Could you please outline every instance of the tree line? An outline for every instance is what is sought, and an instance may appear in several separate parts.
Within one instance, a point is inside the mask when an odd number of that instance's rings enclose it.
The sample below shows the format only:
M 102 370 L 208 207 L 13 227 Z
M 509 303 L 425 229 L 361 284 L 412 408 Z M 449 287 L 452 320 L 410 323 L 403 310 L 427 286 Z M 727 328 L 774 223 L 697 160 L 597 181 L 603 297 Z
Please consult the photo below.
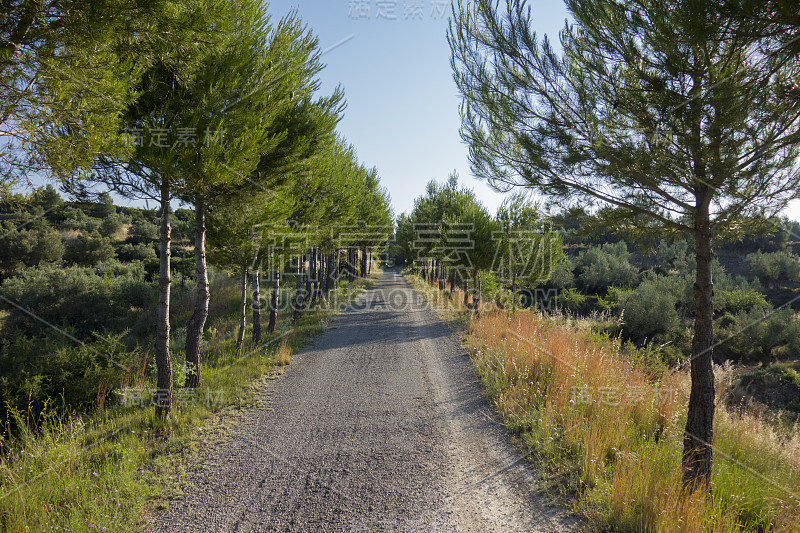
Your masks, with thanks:
M 367 257 L 382 238 L 347 230 L 351 226 L 387 227 L 392 221 L 389 198 L 375 170 L 359 162 L 355 149 L 335 131 L 346 105 L 341 89 L 319 97 L 321 59 L 318 41 L 294 12 L 276 21 L 261 2 L 132 0 L 27 2 L 5 1 L 0 26 L 3 44 L 0 50 L 0 133 L 6 142 L 0 153 L 0 188 L 11 202 L 11 187 L 25 184 L 31 173 L 47 173 L 75 198 L 91 201 L 108 192 L 157 204 L 158 281 L 154 352 L 156 367 L 156 417 L 164 417 L 171 411 L 173 382 L 170 337 L 174 201 L 191 207 L 196 299 L 186 332 L 187 388 L 201 385 L 201 346 L 210 300 L 207 259 L 241 272 L 242 299 L 239 344 L 243 342 L 249 276 L 253 287 L 254 341 L 260 342 L 260 277 L 263 269 L 274 282 L 268 332 L 275 328 L 280 273 L 288 260 L 294 265 L 297 290 L 294 312 L 296 321 L 304 308 L 324 298 L 339 274 L 340 251 L 346 249 L 350 265 L 360 249 L 362 273 L 367 267 Z

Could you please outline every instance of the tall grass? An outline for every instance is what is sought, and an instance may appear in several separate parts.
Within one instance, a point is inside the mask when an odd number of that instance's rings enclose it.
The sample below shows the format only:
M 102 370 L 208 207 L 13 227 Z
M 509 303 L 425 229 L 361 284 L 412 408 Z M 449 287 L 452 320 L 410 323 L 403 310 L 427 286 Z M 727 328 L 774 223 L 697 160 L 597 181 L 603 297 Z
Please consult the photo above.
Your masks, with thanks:
M 275 333 L 261 349 L 246 345 L 244 352 L 237 351 L 235 344 L 237 286 L 223 282 L 212 295 L 214 304 L 207 328 L 210 334 L 203 353 L 203 386 L 193 392 L 182 390 L 182 348 L 177 341 L 173 355 L 177 404 L 166 421 L 154 419 L 151 405 L 119 405 L 99 409 L 90 414 L 45 412 L 39 414 L 35 431 L 27 422 L 28 413 L 12 410 L 7 423 L 18 426 L 14 439 L 0 440 L 0 531 L 139 531 L 152 523 L 153 514 L 166 505 L 169 497 L 178 494 L 201 449 L 223 438 L 242 408 L 255 402 L 259 381 L 276 378 L 283 370 L 278 361 L 288 362 L 290 354 L 323 330 L 338 308 L 321 306 L 306 312 L 297 327 L 292 327 L 290 313 L 284 313 Z M 123 379 L 123 385 L 147 391 L 152 385 L 149 359 L 142 359 Z M 353 285 L 343 284 L 335 298 L 340 302 L 349 301 L 372 282 L 358 279 Z
M 690 380 L 686 371 L 671 371 L 653 359 L 652 352 L 638 352 L 614 339 L 593 332 L 587 327 L 576 327 L 575 322 L 554 319 L 526 310 L 515 315 L 486 306 L 480 315 L 469 318 L 466 340 L 476 369 L 489 398 L 510 430 L 518 435 L 535 460 L 548 473 L 551 485 L 564 489 L 573 497 L 577 511 L 595 531 L 672 532 L 800 531 L 800 430 L 778 436 L 771 425 L 752 414 L 730 412 L 718 397 L 715 423 L 714 466 L 710 491 L 688 494 L 682 489 L 680 463 Z M 438 291 L 417 280 L 416 286 L 431 301 L 443 302 Z M 730 371 L 717 367 L 718 389 L 724 395 Z M 439 307 L 453 315 L 452 304 Z

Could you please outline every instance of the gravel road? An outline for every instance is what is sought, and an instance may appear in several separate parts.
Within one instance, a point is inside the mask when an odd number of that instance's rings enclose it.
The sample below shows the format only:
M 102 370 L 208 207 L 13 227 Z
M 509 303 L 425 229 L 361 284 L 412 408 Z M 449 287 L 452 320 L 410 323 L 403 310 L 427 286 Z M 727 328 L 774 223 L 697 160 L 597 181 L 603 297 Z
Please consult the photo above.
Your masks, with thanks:
M 447 326 L 437 319 L 400 275 L 388 270 L 376 285 L 339 316 L 314 344 L 297 354 L 283 376 L 265 388 L 260 404 L 247 413 L 229 440 L 206 458 L 182 499 L 174 500 L 154 524 L 159 531 L 520 531 L 549 532 L 574 530 L 575 522 L 561 509 L 550 507 L 536 491 L 536 478 L 514 448 L 481 392 L 468 358 Z

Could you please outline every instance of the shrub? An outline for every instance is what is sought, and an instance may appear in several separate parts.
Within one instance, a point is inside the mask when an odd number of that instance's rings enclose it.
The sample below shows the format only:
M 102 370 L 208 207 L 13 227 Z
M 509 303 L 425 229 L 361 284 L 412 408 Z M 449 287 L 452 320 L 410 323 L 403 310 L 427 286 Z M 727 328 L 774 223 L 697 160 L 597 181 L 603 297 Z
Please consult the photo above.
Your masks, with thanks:
M 764 310 L 770 307 L 763 294 L 756 290 L 750 287 L 742 287 L 730 290 L 721 290 L 715 298 L 715 310 L 720 311 L 726 310 L 734 314 L 738 312 L 756 307 Z
M 120 215 L 112 214 L 102 219 L 99 231 L 102 236 L 107 237 L 112 237 L 118 233 L 123 227 L 123 219 Z
M 785 359 L 797 354 L 800 349 L 800 322 L 789 307 L 771 313 L 759 306 L 754 306 L 749 310 L 725 314 L 715 321 L 715 336 L 720 345 L 715 350 L 715 358 L 721 361 L 728 359 L 738 362 L 751 363 L 760 362 L 765 365 L 779 359 Z
M 49 183 L 47 185 L 34 191 L 31 197 L 31 204 L 40 207 L 44 213 L 44 211 L 52 211 L 62 204 L 62 200 L 57 191 Z
M 624 322 L 623 329 L 627 336 L 640 344 L 649 339 L 659 342 L 669 341 L 681 323 L 676 307 L 677 301 L 673 294 L 660 290 L 657 284 L 645 282 L 632 291 L 622 293 L 617 303 L 617 307 L 622 310 Z
M 13 276 L 24 268 L 58 261 L 62 259 L 65 249 L 60 234 L 49 228 L 37 231 L 23 229 L 19 231 L 12 227 L 8 230 L 6 226 L 0 238 L 0 271 L 6 276 Z
M 673 243 L 668 243 L 662 239 L 656 248 L 654 255 L 655 269 L 662 274 L 667 274 L 672 270 L 676 270 L 682 274 L 688 272 L 688 248 L 689 244 L 687 240 L 679 240 Z
M 68 243 L 66 248 L 65 259 L 69 262 L 80 265 L 91 266 L 101 262 L 106 261 L 116 256 L 110 239 L 95 233 L 89 235 L 85 234 L 81 234 L 74 240 Z
M 630 255 L 624 242 L 619 242 L 591 247 L 579 255 L 577 263 L 581 271 L 579 278 L 585 287 L 597 290 L 613 285 L 624 287 L 633 287 L 639 282 L 639 273 L 637 268 L 630 263 Z
M 49 410 L 55 407 L 72 409 L 105 403 L 113 389 L 119 388 L 124 377 L 130 375 L 142 356 L 138 349 L 130 349 L 121 342 L 122 334 L 101 336 L 82 344 L 73 343 L 56 332 L 51 332 L 40 338 L 28 338 L 19 333 L 4 338 L 0 343 L 0 393 L 4 401 L 0 408 L 0 415 L 5 420 L 6 409 L 11 408 L 26 411 L 28 406 L 32 406 L 35 415 L 47 405 Z
M 157 225 L 146 220 L 135 220 L 129 228 L 128 231 L 129 237 L 128 241 L 134 244 L 138 243 L 151 242 L 159 239 L 159 229 Z
M 549 285 L 559 289 L 565 289 L 574 286 L 574 275 L 573 271 L 574 267 L 573 263 L 569 259 L 565 258 L 559 263 L 554 270 L 550 280 L 549 281 Z
M 800 281 L 800 264 L 797 257 L 790 253 L 782 251 L 778 252 L 762 253 L 759 251 L 746 256 L 746 261 L 750 269 L 751 275 L 757 279 L 764 285 L 773 287 L 779 282 L 795 282 Z
M 124 261 L 142 261 L 156 258 L 157 254 L 152 244 L 144 243 L 133 244 L 129 243 L 125 243 L 117 248 L 117 257 Z
M 631 291 L 619 287 L 611 286 L 607 288 L 607 293 L 605 297 L 598 296 L 597 299 L 598 305 L 603 311 L 607 311 L 609 312 L 617 308 L 617 305 L 621 296 Z
M 4 305 L 10 312 L 3 325 L 3 332 L 7 334 L 13 330 L 24 330 L 32 334 L 42 334 L 50 329 L 49 324 L 68 330 L 78 338 L 88 338 L 94 331 L 105 332 L 123 329 L 131 320 L 131 307 L 144 305 L 155 300 L 155 287 L 129 272 L 127 276 L 100 276 L 94 269 L 79 267 L 59 267 L 48 265 L 26 270 L 19 275 L 5 280 L 0 287 L 0 293 L 34 315 L 29 315 L 12 306 Z
M 560 291 L 558 298 L 558 305 L 564 309 L 573 312 L 578 312 L 584 308 L 587 298 L 587 297 L 575 288 L 571 288 Z

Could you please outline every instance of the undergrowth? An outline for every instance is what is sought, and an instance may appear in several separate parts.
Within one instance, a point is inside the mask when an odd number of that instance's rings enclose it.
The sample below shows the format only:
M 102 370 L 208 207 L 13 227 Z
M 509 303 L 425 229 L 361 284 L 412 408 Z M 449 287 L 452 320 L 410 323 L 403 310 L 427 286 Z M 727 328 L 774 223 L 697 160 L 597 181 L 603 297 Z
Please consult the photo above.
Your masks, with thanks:
M 123 379 L 125 387 L 108 393 L 127 395 L 126 401 L 96 409 L 89 414 L 36 409 L 36 424 L 30 424 L 29 413 L 10 408 L 7 424 L 14 427 L 14 437 L 0 441 L 0 531 L 126 531 L 141 530 L 152 523 L 153 515 L 165 507 L 168 498 L 178 495 L 201 450 L 224 438 L 240 410 L 255 403 L 260 383 L 278 376 L 290 361 L 290 354 L 322 331 L 341 306 L 317 307 L 307 311 L 296 328 L 290 325 L 290 312 L 284 312 L 276 332 L 259 347 L 247 345 L 240 351 L 235 346 L 238 321 L 235 311 L 238 291 L 234 284 L 228 284 L 212 296 L 215 302 L 208 324 L 208 338 L 203 351 L 203 384 L 196 390 L 182 389 L 184 370 L 180 330 L 176 331 L 172 356 L 175 367 L 175 405 L 169 417 L 162 421 L 154 418 L 147 393 L 152 386 L 149 359 L 144 355 Z M 352 285 L 343 284 L 332 301 L 347 302 L 371 284 L 371 280 L 358 280 Z
M 639 352 L 615 338 L 594 332 L 590 327 L 528 311 L 518 311 L 516 316 L 486 303 L 477 317 L 459 309 L 462 295 L 457 292 L 452 300 L 418 278 L 411 278 L 416 288 L 446 317 L 467 321 L 466 343 L 485 392 L 507 427 L 517 436 L 545 476 L 546 485 L 557 487 L 570 498 L 576 511 L 593 531 L 652 532 L 771 532 L 800 531 L 800 432 L 795 428 L 790 434 L 776 433 L 771 424 L 752 413 L 730 411 L 718 397 L 714 434 L 714 466 L 710 491 L 690 494 L 681 488 L 681 453 L 690 382 L 687 370 L 673 370 L 653 359 L 653 353 Z M 724 395 L 733 379 L 729 367 L 716 367 L 719 392 Z

